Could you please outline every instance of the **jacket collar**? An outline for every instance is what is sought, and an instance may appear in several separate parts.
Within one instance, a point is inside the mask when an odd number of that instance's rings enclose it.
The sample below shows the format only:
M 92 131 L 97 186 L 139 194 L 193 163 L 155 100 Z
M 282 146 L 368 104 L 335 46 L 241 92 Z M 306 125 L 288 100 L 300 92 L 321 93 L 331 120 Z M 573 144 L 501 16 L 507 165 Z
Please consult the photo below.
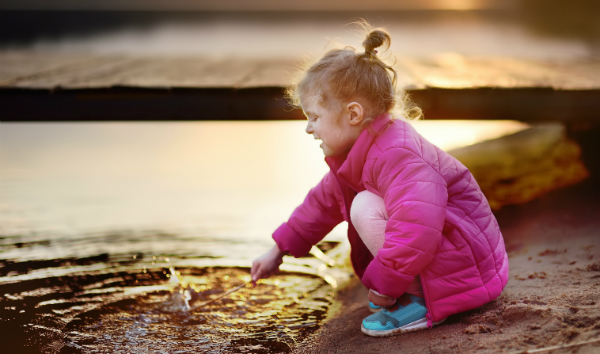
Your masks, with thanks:
M 362 183 L 362 174 L 364 165 L 369 151 L 376 138 L 393 122 L 390 114 L 386 112 L 376 117 L 370 125 L 363 130 L 354 144 L 349 153 L 331 157 L 326 157 L 325 160 L 333 172 L 351 188 L 358 193 L 366 189 Z

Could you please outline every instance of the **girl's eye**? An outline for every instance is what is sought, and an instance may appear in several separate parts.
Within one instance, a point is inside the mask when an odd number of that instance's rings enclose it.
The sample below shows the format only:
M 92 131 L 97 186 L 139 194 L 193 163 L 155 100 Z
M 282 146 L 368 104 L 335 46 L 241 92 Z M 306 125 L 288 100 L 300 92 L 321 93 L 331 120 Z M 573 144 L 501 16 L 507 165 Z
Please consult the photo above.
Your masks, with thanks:
M 315 121 L 320 117 L 318 116 L 309 114 L 305 114 L 305 115 L 309 121 L 313 122 Z

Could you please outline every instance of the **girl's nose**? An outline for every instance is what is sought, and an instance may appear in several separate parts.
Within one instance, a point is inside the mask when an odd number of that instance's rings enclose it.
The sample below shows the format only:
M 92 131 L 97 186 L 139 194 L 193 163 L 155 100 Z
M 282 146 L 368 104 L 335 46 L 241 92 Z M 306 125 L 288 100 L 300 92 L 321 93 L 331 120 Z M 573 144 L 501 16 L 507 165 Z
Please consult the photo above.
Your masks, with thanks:
M 305 130 L 307 134 L 313 134 L 313 128 L 311 123 L 310 120 L 307 124 L 306 128 Z

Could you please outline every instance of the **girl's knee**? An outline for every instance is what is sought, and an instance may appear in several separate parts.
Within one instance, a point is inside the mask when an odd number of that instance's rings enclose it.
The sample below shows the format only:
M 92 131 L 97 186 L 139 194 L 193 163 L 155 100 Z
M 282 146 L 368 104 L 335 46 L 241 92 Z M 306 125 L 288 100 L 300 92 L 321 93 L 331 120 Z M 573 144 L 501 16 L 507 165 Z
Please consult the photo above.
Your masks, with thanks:
M 374 221 L 383 220 L 387 221 L 388 217 L 383 198 L 369 191 L 365 190 L 357 194 L 353 200 L 350 212 L 353 224 Z
M 350 212 L 353 225 L 366 246 L 374 256 L 383 245 L 385 241 L 385 230 L 388 218 L 383 199 L 375 194 L 367 191 L 363 191 L 356 196 L 352 204 Z

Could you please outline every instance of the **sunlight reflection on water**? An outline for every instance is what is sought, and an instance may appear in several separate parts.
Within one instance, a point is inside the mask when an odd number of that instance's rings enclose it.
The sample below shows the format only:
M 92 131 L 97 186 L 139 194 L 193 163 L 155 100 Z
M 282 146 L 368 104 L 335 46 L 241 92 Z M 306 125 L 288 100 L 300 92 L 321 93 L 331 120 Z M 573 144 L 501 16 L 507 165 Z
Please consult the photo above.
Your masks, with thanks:
M 27 233 L 90 232 L 105 230 L 166 230 L 213 237 L 237 238 L 243 240 L 269 240 L 271 231 L 277 227 L 303 199 L 306 193 L 328 170 L 317 142 L 304 133 L 304 121 L 263 122 L 92 123 L 33 123 L 0 125 L 1 200 L 0 235 L 11 235 Z M 425 137 L 446 150 L 511 133 L 526 128 L 525 124 L 512 121 L 418 121 L 412 123 Z

